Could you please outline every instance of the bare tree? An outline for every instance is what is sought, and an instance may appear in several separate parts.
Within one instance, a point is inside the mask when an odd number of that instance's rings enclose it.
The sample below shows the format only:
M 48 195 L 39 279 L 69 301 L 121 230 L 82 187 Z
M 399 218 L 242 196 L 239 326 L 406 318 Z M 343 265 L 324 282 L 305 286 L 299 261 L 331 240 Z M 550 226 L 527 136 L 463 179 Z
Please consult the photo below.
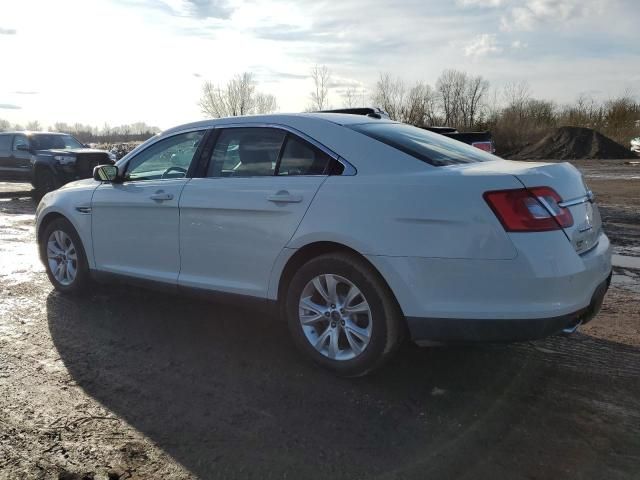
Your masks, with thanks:
M 525 80 L 517 82 L 509 82 L 505 85 L 503 94 L 506 102 L 506 108 L 511 110 L 518 116 L 523 117 L 524 115 L 526 104 L 531 98 L 531 93 L 529 83 Z
M 423 82 L 419 81 L 409 91 L 405 98 L 401 116 L 403 122 L 418 126 L 426 126 L 438 123 L 437 101 L 437 97 L 431 86 Z
M 199 104 L 203 113 L 210 117 L 217 118 L 231 116 L 240 116 L 258 113 L 269 113 L 277 108 L 275 97 L 272 95 L 257 93 L 252 74 L 245 72 L 245 73 L 237 75 L 223 87 L 217 86 L 207 80 L 203 85 L 202 95 Z
M 26 130 L 31 131 L 37 131 L 41 130 L 41 124 L 36 120 L 32 121 L 31 121 L 26 124 Z
M 441 110 L 444 116 L 444 122 L 448 125 L 457 127 L 464 125 L 463 105 L 468 75 L 463 72 L 455 70 L 445 70 L 438 79 L 436 84 L 436 88 L 438 92 Z
M 9 121 L 2 119 L 0 119 L 0 131 L 10 130 L 11 129 L 11 125 Z
M 314 88 L 310 94 L 311 102 L 309 110 L 323 110 L 329 108 L 329 86 L 331 78 L 331 73 L 325 65 L 320 66 L 316 65 L 311 69 L 311 76 L 314 84 Z
M 366 92 L 365 88 L 359 89 L 356 87 L 349 87 L 342 93 L 343 103 L 342 101 L 343 108 L 353 108 L 364 107 L 366 103 Z
M 466 76 L 466 84 L 462 96 L 460 106 L 462 117 L 462 123 L 464 127 L 469 129 L 474 128 L 484 106 L 484 100 L 489 88 L 489 82 L 481 76 Z
M 258 93 L 255 96 L 254 109 L 253 113 L 258 114 L 265 114 L 274 112 L 278 109 L 276 97 L 272 94 Z
M 406 92 L 406 88 L 403 81 L 399 78 L 392 78 L 390 74 L 386 73 L 381 75 L 375 86 L 372 96 L 373 102 L 379 107 L 388 113 L 391 119 L 395 120 L 402 121 L 403 117 Z

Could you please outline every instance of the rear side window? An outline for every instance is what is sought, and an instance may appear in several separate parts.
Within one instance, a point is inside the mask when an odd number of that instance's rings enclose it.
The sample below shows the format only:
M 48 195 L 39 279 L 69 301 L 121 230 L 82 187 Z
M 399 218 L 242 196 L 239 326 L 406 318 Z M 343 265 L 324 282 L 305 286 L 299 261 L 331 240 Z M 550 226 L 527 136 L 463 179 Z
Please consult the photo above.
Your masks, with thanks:
M 435 166 L 442 166 L 467 163 L 473 163 L 496 160 L 500 158 L 459 141 L 423 129 L 400 123 L 377 123 L 371 123 L 351 125 L 347 127 L 388 145 L 429 164 Z
M 207 177 L 244 177 L 273 176 L 281 149 L 285 138 L 285 133 L 276 129 L 256 127 L 248 127 L 246 128 L 230 128 L 222 130 L 215 146 L 207 173 Z
M 11 150 L 11 146 L 12 136 L 10 135 L 0 135 L 0 151 L 7 151 Z
M 288 135 L 286 141 L 278 169 L 278 175 L 320 175 L 325 174 L 331 162 L 331 158 L 319 150 L 292 135 Z

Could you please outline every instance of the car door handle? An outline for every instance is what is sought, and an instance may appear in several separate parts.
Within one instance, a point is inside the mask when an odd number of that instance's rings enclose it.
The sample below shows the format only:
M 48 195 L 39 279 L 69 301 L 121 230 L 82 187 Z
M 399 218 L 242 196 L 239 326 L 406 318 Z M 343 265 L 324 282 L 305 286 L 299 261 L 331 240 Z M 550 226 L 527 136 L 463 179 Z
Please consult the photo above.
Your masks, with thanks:
M 299 203 L 303 199 L 301 195 L 293 195 L 286 191 L 282 191 L 275 194 L 267 196 L 267 200 L 272 202 L 279 203 Z
M 157 192 L 153 194 L 149 197 L 149 198 L 155 201 L 164 201 L 171 200 L 174 198 L 173 194 L 161 192 Z

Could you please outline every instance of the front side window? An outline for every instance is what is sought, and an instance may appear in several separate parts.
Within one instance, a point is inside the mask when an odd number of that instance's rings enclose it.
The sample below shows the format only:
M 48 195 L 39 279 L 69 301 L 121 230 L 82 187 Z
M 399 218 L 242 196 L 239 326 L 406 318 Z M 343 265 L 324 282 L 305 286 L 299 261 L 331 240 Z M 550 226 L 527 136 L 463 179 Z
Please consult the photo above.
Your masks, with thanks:
M 464 143 L 427 130 L 401 123 L 372 122 L 363 124 L 349 125 L 348 127 L 410 155 L 431 165 L 438 166 L 499 160 L 498 157 Z
M 23 145 L 29 148 L 29 141 L 25 135 L 16 135 L 14 136 L 13 145 L 13 151 L 17 151 L 18 149 L 18 145 Z
M 161 140 L 142 151 L 130 160 L 127 164 L 125 176 L 125 180 L 130 181 L 151 180 L 181 178 L 186 176 L 197 149 L 204 135 L 205 131 L 198 131 L 180 134 Z
M 278 168 L 278 175 L 321 175 L 326 173 L 331 161 L 330 157 L 319 150 L 313 147 L 306 142 L 290 134 L 287 137 L 285 145 Z
M 231 128 L 222 130 L 217 140 L 208 168 L 207 177 L 240 177 L 273 176 L 286 133 L 279 130 L 270 128 L 254 128 Z

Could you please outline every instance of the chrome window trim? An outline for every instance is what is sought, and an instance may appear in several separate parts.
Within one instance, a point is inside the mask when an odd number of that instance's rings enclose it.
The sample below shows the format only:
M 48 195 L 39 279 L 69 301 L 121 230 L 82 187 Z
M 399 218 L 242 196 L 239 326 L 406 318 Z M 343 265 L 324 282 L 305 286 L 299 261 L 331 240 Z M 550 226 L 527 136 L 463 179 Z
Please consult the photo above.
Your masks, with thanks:
M 244 122 L 240 123 L 236 122 L 235 123 L 221 124 L 215 124 L 208 128 L 214 129 L 237 128 L 272 128 L 282 130 L 298 136 L 311 144 L 336 161 L 338 161 L 344 168 L 344 172 L 339 176 L 351 176 L 356 175 L 357 169 L 345 159 L 307 134 L 287 125 L 277 124 L 278 123 L 250 122 Z M 330 176 L 328 175 L 312 175 L 315 176 Z

